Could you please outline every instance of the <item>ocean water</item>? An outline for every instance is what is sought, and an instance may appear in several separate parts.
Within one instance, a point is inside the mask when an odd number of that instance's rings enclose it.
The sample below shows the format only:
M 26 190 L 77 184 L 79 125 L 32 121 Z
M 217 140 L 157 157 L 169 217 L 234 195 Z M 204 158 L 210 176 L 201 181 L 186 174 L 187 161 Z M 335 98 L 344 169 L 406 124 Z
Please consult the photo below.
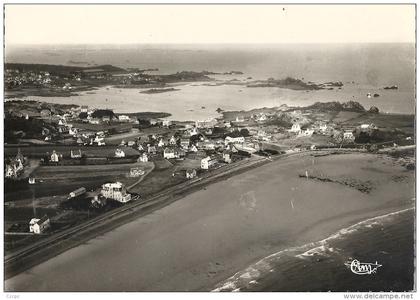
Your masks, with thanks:
M 141 89 L 124 89 L 102 88 L 92 93 L 82 93 L 78 96 L 67 98 L 29 97 L 25 98 L 60 103 L 88 104 L 94 107 L 106 107 L 114 109 L 118 112 L 149 111 L 164 111 L 172 114 L 172 119 L 191 120 L 217 116 L 216 109 L 220 107 L 225 110 L 239 110 L 263 107 L 270 107 L 285 104 L 296 106 L 312 104 L 317 101 L 358 101 L 368 108 L 373 105 L 379 107 L 381 111 L 392 113 L 415 113 L 415 44 L 323 44 L 259 45 L 198 45 L 129 45 L 111 46 L 107 45 L 85 46 L 22 46 L 18 47 L 6 46 L 6 62 L 38 63 L 89 66 L 107 64 L 128 68 L 133 67 L 144 69 L 159 68 L 158 74 L 166 74 L 182 71 L 200 71 L 205 70 L 217 72 L 242 71 L 245 75 L 213 76 L 218 79 L 225 78 L 242 80 L 248 77 L 255 79 L 280 78 L 290 76 L 320 83 L 330 81 L 341 81 L 345 84 L 342 90 L 326 91 L 298 91 L 276 88 L 251 88 L 229 85 L 210 87 L 195 83 L 178 86 L 179 91 L 156 94 L 140 94 Z M 387 85 L 399 85 L 399 90 L 382 90 Z M 381 97 L 368 99 L 366 93 L 379 93 Z
M 368 219 L 343 229 L 323 240 L 297 247 L 289 248 L 273 254 L 262 259 L 217 285 L 213 291 L 292 291 L 296 292 L 317 291 L 334 291 L 338 292 L 353 291 L 386 291 L 401 292 L 414 290 L 414 260 L 414 208 L 411 208 Z M 377 263 L 381 265 L 375 273 L 363 275 L 354 274 L 346 264 L 354 259 L 368 263 Z

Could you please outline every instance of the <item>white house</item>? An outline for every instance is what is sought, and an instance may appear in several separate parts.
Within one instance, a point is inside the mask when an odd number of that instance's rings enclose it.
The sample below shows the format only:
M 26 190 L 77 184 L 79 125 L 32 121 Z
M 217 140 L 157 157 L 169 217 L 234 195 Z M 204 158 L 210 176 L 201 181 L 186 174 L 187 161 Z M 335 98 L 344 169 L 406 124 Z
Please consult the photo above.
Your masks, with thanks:
M 300 137 L 309 137 L 313 135 L 314 131 L 315 130 L 307 128 L 306 130 L 301 130 L 298 135 Z
M 54 149 L 50 157 L 50 161 L 54 163 L 58 163 L 60 158 L 60 157 L 56 152 Z
M 351 142 L 355 140 L 355 136 L 353 134 L 352 130 L 345 130 L 343 134 L 343 140 L 347 141 L 351 141 Z
M 69 134 L 74 136 L 77 135 L 78 131 L 77 128 L 71 127 L 69 127 Z
M 170 148 L 168 147 L 164 149 L 164 158 L 169 159 L 175 158 L 179 158 L 185 156 L 185 151 L 181 149 L 174 148 Z
M 243 143 L 245 142 L 245 138 L 243 136 L 237 137 L 233 137 L 227 136 L 225 139 L 225 145 L 227 145 L 231 143 L 235 144 L 238 143 Z
M 266 114 L 262 113 L 260 114 L 257 116 L 256 116 L 255 120 L 259 122 L 262 122 L 267 120 L 267 118 Z
M 138 160 L 140 162 L 148 162 L 148 157 L 146 153 L 144 153 L 141 155 L 140 156 Z
M 168 147 L 164 149 L 164 151 L 163 155 L 165 159 L 171 159 L 175 158 L 175 149 L 173 148 L 168 148 Z
M 212 167 L 216 164 L 218 160 L 217 159 L 213 157 L 207 156 L 207 157 L 202 159 L 201 162 L 201 169 L 208 169 Z
M 217 125 L 218 121 L 216 119 L 212 118 L 205 120 L 197 120 L 195 124 L 197 128 L 211 128 Z
M 160 139 L 158 143 L 158 147 L 162 147 L 166 145 L 165 144 L 163 140 L 164 139 Z
M 6 165 L 6 172 L 5 177 L 8 178 L 16 178 L 21 171 L 23 170 L 23 166 L 21 162 L 16 160 L 13 160 L 11 163 L 7 164 Z
M 48 215 L 44 215 L 41 219 L 33 218 L 30 220 L 29 225 L 29 232 L 36 234 L 40 234 L 50 227 L 50 219 L 46 216 Z
M 128 194 L 124 185 L 120 182 L 117 182 L 113 183 L 107 183 L 103 185 L 102 184 L 101 195 L 106 198 L 115 200 L 121 203 L 125 203 L 130 201 L 131 199 L 131 194 Z
M 290 132 L 295 133 L 299 133 L 301 131 L 301 127 L 299 123 L 296 123 L 292 125 L 291 129 L 287 130 Z
M 82 153 L 80 149 L 79 150 L 75 151 L 77 150 L 72 151 L 74 150 L 71 150 L 71 158 L 75 159 L 76 158 L 80 158 L 82 157 Z
M 235 122 L 244 122 L 245 120 L 243 116 L 237 116 L 235 120 Z
M 232 161 L 232 152 L 228 150 L 225 150 L 223 153 L 223 158 L 224 162 L 229 163 L 233 162 Z
M 99 146 L 101 144 L 105 144 L 104 139 L 102 136 L 97 135 L 93 141 L 93 143 L 99 144 L 97 145 Z
M 176 140 L 174 136 L 171 136 L 170 141 L 169 139 L 169 144 L 172 145 L 176 145 Z
M 115 152 L 115 157 L 117 158 L 121 158 L 125 157 L 125 153 L 124 151 L 120 149 L 116 149 Z
M 196 146 L 194 145 L 192 145 L 189 150 L 191 152 L 198 152 L 198 150 Z
M 187 170 L 186 171 L 186 178 L 188 179 L 192 179 L 196 177 L 197 175 L 197 173 L 195 169 L 189 169 Z
M 190 136 L 197 135 L 199 134 L 198 128 L 196 127 L 194 127 L 190 129 L 189 128 L 188 133 Z
M 188 138 L 181 138 L 180 144 L 183 149 L 188 150 L 188 149 L 190 145 L 190 139 Z
M 162 122 L 162 126 L 169 127 L 172 123 L 172 121 L 170 120 L 163 120 Z
M 128 122 L 130 121 L 130 117 L 126 115 L 119 115 L 118 118 L 119 121 L 122 122 Z

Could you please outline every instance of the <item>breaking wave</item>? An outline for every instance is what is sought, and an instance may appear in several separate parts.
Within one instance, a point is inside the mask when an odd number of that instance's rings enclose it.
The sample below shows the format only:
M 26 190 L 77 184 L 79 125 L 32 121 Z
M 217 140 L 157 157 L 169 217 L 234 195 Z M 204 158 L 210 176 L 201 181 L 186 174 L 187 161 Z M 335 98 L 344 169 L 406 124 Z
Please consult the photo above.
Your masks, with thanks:
M 212 291 L 216 292 L 225 291 L 240 291 L 245 288 L 252 288 L 252 286 L 257 284 L 259 279 L 263 278 L 267 274 L 274 272 L 274 267 L 281 258 L 292 256 L 301 259 L 309 258 L 318 255 L 327 256 L 337 250 L 330 246 L 331 241 L 342 238 L 359 230 L 365 228 L 372 228 L 373 226 L 380 225 L 385 221 L 392 219 L 392 217 L 414 209 L 414 207 L 406 209 L 367 219 L 340 230 L 334 234 L 322 240 L 295 247 L 291 247 L 272 254 L 256 262 L 245 269 L 238 272 L 229 278 L 216 285 L 216 286 Z

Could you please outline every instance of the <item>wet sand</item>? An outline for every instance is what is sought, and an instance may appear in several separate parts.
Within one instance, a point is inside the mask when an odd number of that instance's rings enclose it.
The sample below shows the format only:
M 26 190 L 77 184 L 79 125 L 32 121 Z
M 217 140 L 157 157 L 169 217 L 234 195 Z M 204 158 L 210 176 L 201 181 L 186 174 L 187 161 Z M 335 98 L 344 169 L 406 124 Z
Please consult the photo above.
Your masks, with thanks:
M 274 162 L 209 186 L 149 215 L 138 219 L 57 256 L 6 281 L 5 286 L 6 291 L 171 291 L 212 290 L 217 284 L 262 258 L 288 247 L 301 245 L 328 237 L 336 231 L 368 218 L 414 206 L 414 172 L 406 170 L 388 158 L 384 159 L 370 154 L 347 154 L 314 158 L 310 156 L 292 157 Z M 342 180 L 355 180 L 372 185 L 371 193 L 363 193 L 352 187 L 332 182 L 322 182 L 298 177 L 306 171 Z

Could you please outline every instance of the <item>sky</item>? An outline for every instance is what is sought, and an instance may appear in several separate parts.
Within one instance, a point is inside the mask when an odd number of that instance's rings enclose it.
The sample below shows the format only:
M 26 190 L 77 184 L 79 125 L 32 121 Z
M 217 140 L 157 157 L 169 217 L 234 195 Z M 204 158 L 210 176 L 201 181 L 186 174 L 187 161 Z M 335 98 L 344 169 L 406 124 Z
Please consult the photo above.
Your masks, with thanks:
M 20 5 L 6 4 L 5 9 L 5 45 L 28 44 L 149 44 L 157 43 L 176 44 L 215 43 L 244 44 L 311 43 L 382 43 L 415 42 L 415 5 L 409 5 L 97 5 Z

